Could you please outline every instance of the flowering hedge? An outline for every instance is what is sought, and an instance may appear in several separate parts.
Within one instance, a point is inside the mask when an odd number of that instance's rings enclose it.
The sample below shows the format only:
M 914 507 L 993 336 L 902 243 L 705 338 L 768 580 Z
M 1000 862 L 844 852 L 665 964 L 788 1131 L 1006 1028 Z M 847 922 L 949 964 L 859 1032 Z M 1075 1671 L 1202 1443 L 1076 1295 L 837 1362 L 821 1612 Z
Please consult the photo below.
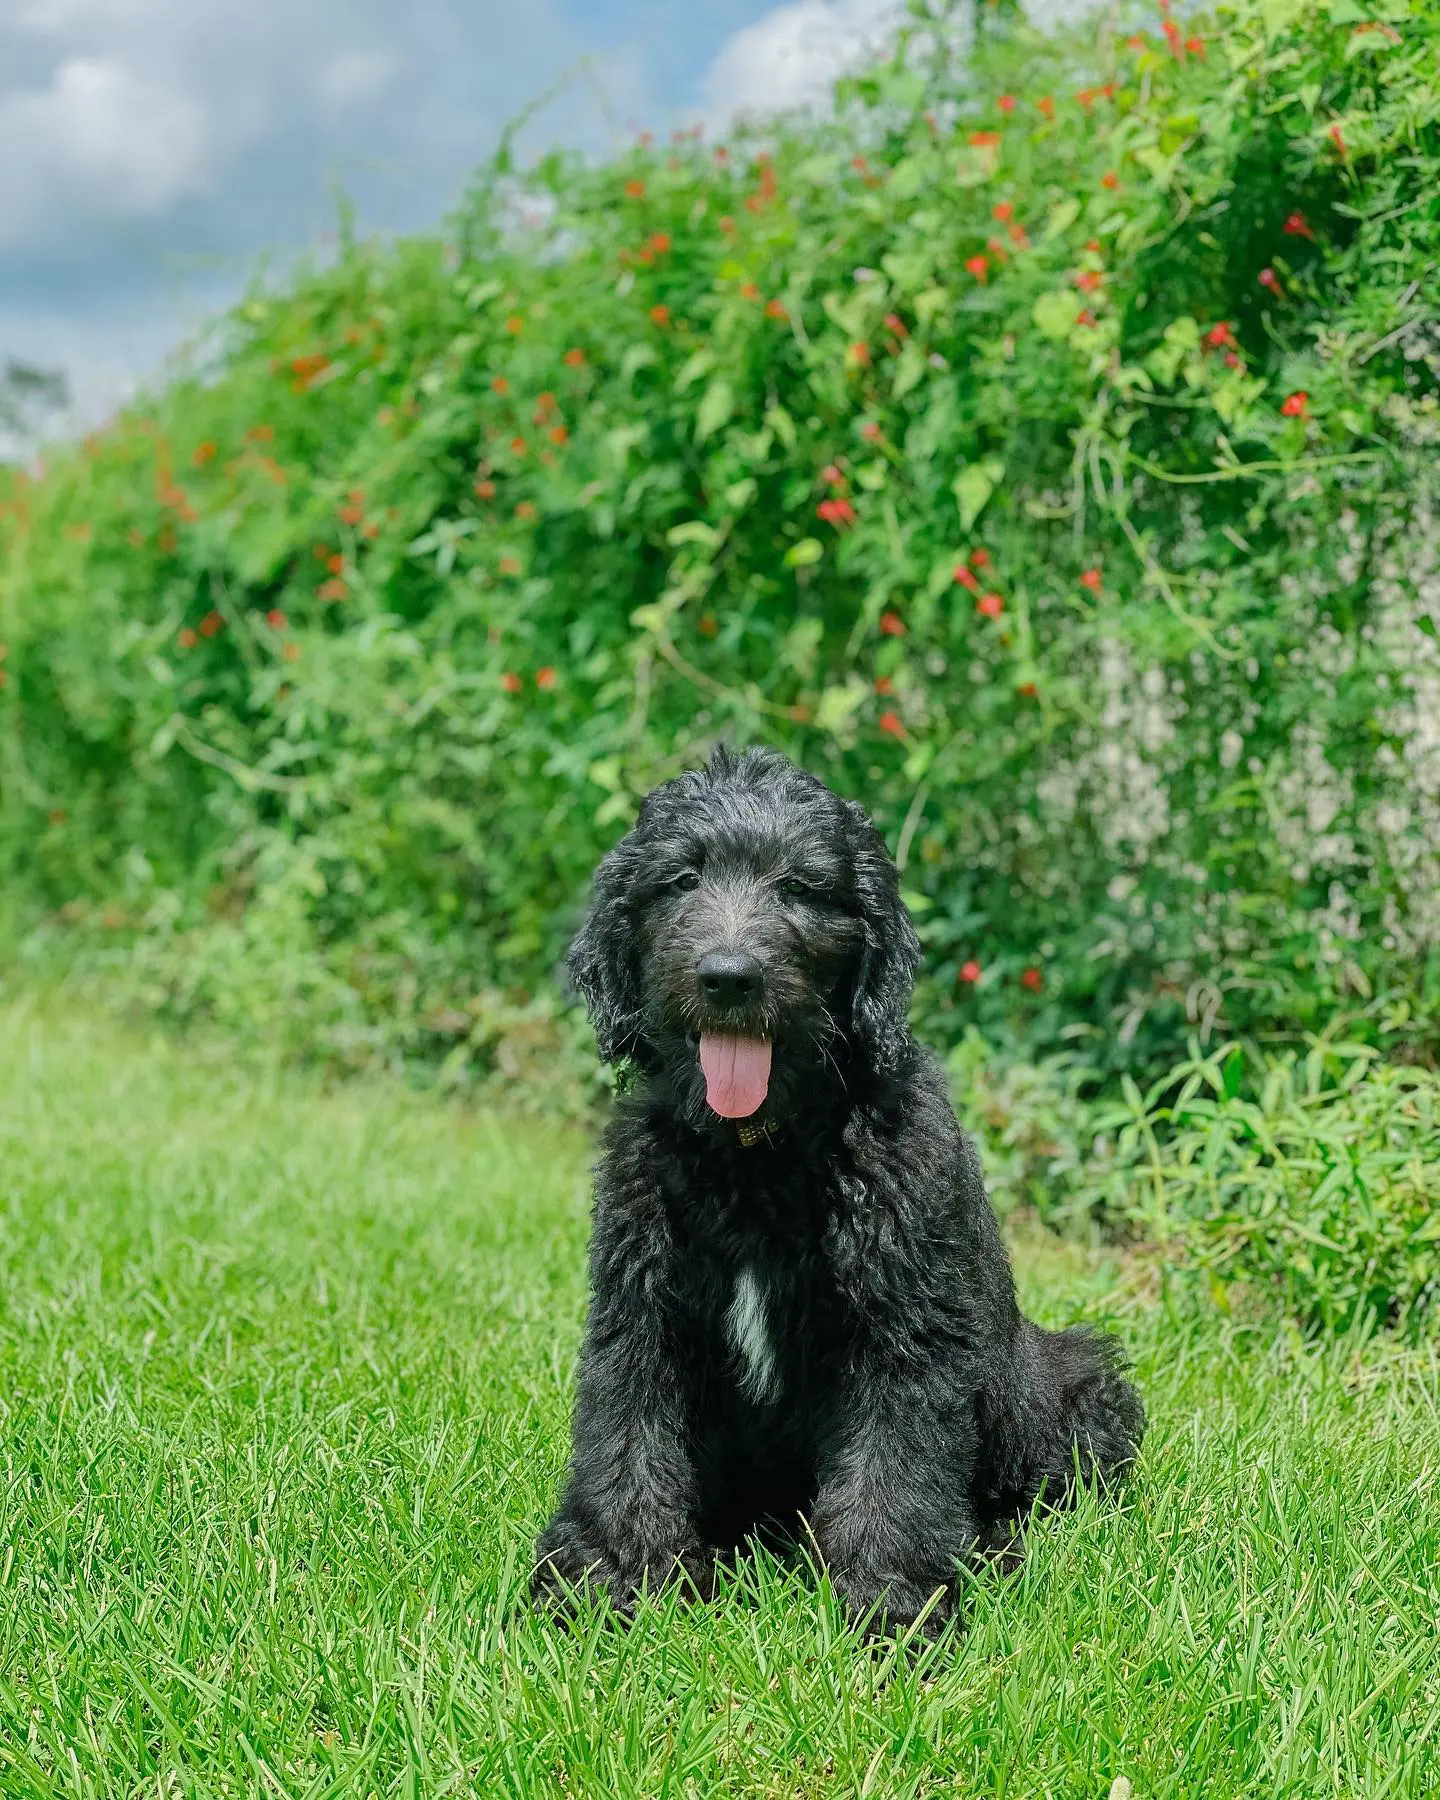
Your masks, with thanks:
M 278 294 L 258 289 L 218 328 L 204 365 L 10 493 L 0 524 L 0 777 L 8 893 L 77 933 L 113 933 L 160 1000 L 217 1010 L 357 1060 L 396 1052 L 463 1062 L 546 1038 L 553 970 L 594 862 L 650 786 L 722 736 L 773 741 L 870 807 L 896 850 L 929 952 L 918 1022 L 941 1042 L 967 1030 L 1143 1070 L 1170 1063 L 1192 1031 L 1284 1039 L 1352 1002 L 1425 1049 L 1434 1045 L 1440 785 L 1440 600 L 1434 508 L 1440 279 L 1440 16 L 1422 0 L 1239 0 L 1216 15 L 1042 36 L 996 11 L 973 46 L 920 9 L 891 59 L 841 86 L 832 120 L 782 123 L 722 144 L 647 141 L 598 169 L 556 155 L 522 176 L 498 156 L 443 239 L 357 244 Z

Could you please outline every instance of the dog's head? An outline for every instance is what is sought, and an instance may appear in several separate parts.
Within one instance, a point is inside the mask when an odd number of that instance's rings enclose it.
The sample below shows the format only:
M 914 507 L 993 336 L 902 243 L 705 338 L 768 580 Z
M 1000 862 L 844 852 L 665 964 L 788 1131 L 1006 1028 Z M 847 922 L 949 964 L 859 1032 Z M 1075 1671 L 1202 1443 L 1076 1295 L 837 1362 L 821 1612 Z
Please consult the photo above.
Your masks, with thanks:
M 896 869 L 865 813 L 772 751 L 720 752 L 706 768 L 669 781 L 646 798 L 634 829 L 604 858 L 597 872 L 592 910 L 569 952 L 568 968 L 591 1013 L 601 1056 L 665 1069 L 682 1108 L 698 1122 L 720 1116 L 769 1122 L 802 1104 L 807 1085 L 861 1068 L 882 1072 L 896 1065 L 906 1042 L 908 1002 L 921 951 L 899 895 Z

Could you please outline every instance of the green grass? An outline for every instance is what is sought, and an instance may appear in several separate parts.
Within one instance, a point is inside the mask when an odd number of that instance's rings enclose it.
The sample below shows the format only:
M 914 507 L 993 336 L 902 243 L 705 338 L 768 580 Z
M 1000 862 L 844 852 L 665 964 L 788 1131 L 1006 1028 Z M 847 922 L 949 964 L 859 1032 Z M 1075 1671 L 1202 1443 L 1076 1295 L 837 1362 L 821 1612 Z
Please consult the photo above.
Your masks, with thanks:
M 976 1584 L 966 1630 L 908 1656 L 860 1645 L 806 1567 L 755 1564 L 712 1606 L 659 1602 L 627 1633 L 594 1613 L 568 1634 L 523 1604 L 528 1549 L 561 1473 L 583 1289 L 587 1144 L 534 1121 L 467 1117 L 382 1087 L 337 1095 L 12 1000 L 0 1023 L 0 1795 L 217 1795 L 1105 1795 L 1118 1774 L 1150 1796 L 1424 1794 L 1440 1761 L 1440 1511 L 1436 1357 L 1384 1342 L 1308 1349 L 1284 1330 L 1211 1313 L 1052 1242 L 1024 1238 L 1016 1251 L 1028 1302 L 1045 1320 L 1109 1316 L 1131 1344 L 1154 1421 L 1140 1471 L 1121 1511 L 1092 1508 L 1036 1528 L 1022 1572 Z

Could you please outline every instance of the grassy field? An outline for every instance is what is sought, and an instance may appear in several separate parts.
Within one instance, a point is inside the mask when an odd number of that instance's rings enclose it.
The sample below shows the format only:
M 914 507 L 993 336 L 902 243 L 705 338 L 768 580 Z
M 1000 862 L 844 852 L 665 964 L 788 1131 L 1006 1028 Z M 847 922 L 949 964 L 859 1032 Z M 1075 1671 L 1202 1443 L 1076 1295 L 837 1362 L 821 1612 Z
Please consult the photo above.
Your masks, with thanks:
M 324 1095 L 296 1080 L 237 1071 L 220 1052 L 177 1049 L 12 999 L 0 1022 L 0 1795 L 36 1795 L 916 1796 L 938 1794 L 1102 1796 L 1124 1775 L 1137 1796 L 1427 1794 L 1440 1768 L 1440 1453 L 1436 1357 L 1383 1343 L 1306 1349 L 1289 1334 L 1161 1299 L 1117 1267 L 1027 1236 L 1016 1247 L 1028 1303 L 1046 1320 L 1109 1318 L 1130 1343 L 1154 1421 L 1141 1470 L 1120 1512 L 1088 1511 L 1037 1528 L 1022 1572 L 977 1582 L 966 1629 L 918 1655 L 864 1649 L 806 1568 L 757 1563 L 710 1607 L 659 1604 L 626 1633 L 595 1614 L 570 1634 L 530 1614 L 523 1601 L 528 1549 L 561 1475 L 571 1371 L 583 1301 L 587 1144 L 534 1121 L 461 1116 L 387 1088 Z

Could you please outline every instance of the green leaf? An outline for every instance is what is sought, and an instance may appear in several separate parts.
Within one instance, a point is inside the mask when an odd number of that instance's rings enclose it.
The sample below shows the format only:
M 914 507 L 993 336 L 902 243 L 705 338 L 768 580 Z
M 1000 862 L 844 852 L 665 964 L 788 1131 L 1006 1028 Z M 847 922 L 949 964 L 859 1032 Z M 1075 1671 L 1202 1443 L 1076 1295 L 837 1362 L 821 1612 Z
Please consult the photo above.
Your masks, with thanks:
M 968 531 L 992 495 L 1004 472 L 1004 463 L 996 459 L 988 459 L 979 462 L 968 464 L 957 476 L 952 484 L 952 490 L 959 506 L 962 531 Z
M 731 382 L 720 376 L 710 384 L 703 397 L 697 412 L 695 432 L 697 442 L 704 442 L 725 424 L 733 414 L 735 397 Z
M 786 553 L 783 559 L 784 566 L 788 568 L 797 568 L 811 566 L 822 559 L 824 552 L 822 542 L 812 537 L 806 537 L 794 544 Z
M 691 520 L 682 523 L 670 529 L 666 535 L 666 543 L 672 546 L 678 546 L 690 543 L 701 543 L 708 547 L 712 547 L 718 542 L 719 534 L 714 527 L 703 521 Z
M 1081 308 L 1078 296 L 1070 290 L 1059 290 L 1040 295 L 1032 307 L 1032 317 L 1036 326 L 1046 338 L 1059 341 L 1067 338 L 1077 319 Z
M 869 692 L 868 684 L 856 676 L 851 676 L 844 685 L 830 686 L 823 690 L 816 708 L 815 721 L 820 729 L 834 733 L 839 731 L 851 721 L 855 713 L 864 702 Z
M 1440 635 L 1440 630 L 1437 626 L 1435 620 L 1427 614 L 1418 614 L 1415 619 L 1416 626 L 1425 635 L 1433 639 Z
M 694 352 L 681 367 L 675 378 L 674 387 L 677 392 L 682 392 L 702 376 L 709 373 L 715 366 L 715 356 L 711 350 L 703 348 Z
M 790 415 L 782 406 L 772 405 L 766 411 L 765 422 L 774 432 L 788 451 L 793 451 L 797 442 L 797 431 L 793 420 Z
M 1079 200 L 1068 198 L 1057 203 L 1052 209 L 1044 233 L 1045 239 L 1052 240 L 1062 235 L 1071 227 L 1079 216 L 1081 208 Z

